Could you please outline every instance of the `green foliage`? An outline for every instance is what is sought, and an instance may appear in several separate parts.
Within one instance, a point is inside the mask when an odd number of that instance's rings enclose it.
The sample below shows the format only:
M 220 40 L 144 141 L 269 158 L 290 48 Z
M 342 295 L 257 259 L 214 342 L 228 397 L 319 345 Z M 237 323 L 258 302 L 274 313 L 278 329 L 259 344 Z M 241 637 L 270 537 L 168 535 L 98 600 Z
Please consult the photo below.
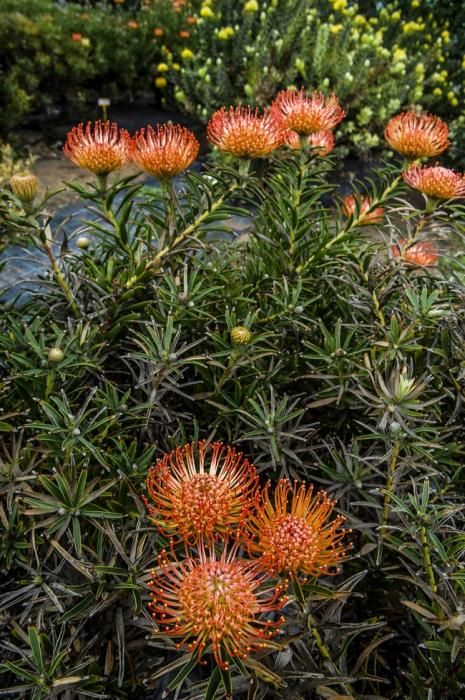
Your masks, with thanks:
M 93 244 L 73 254 L 53 240 L 54 223 L 39 201 L 26 213 L 13 195 L 3 190 L 0 205 L 2 233 L 15 232 L 33 253 L 47 246 L 54 263 L 33 296 L 0 307 L 0 380 L 2 445 L 0 454 L 1 692 L 20 697 L 160 698 L 167 687 L 185 698 L 216 697 L 231 686 L 234 696 L 320 698 L 336 693 L 357 698 L 458 698 L 463 692 L 464 615 L 463 410 L 464 385 L 464 206 L 454 201 L 435 207 L 414 206 L 399 177 L 400 167 L 391 164 L 357 187 L 385 209 L 385 223 L 375 228 L 363 226 L 360 213 L 344 218 L 337 189 L 331 185 L 333 162 L 304 152 L 279 153 L 263 166 L 263 184 L 259 186 L 254 173 L 219 164 L 199 174 L 186 174 L 176 187 L 150 188 L 129 177 L 112 182 L 104 193 L 93 184 L 72 186 L 95 216 L 82 224 Z M 200 436 L 238 445 L 254 461 L 264 481 L 284 475 L 313 482 L 328 490 L 348 519 L 353 547 L 340 575 L 295 583 L 276 648 L 231 666 L 230 673 L 198 665 L 155 628 L 147 610 L 148 586 L 158 553 L 168 544 L 148 520 L 142 499 L 147 470 L 162 453 Z M 415 267 L 388 255 L 391 243 L 407 236 L 412 240 L 433 239 L 442 251 L 438 267 Z M 230 224 L 239 217 L 249 222 L 247 235 L 236 238 Z M 234 341 L 232 330 L 239 326 L 251 331 L 243 345 Z M 61 348 L 64 357 L 50 357 L 49 348 Z

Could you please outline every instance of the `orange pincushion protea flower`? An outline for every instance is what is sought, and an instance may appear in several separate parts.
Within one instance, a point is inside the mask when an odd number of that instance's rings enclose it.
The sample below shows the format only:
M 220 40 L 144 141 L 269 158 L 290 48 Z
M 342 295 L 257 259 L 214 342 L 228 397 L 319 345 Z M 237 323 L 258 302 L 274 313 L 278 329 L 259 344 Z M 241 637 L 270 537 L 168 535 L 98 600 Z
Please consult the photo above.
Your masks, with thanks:
M 185 170 L 197 157 L 199 150 L 199 142 L 191 131 L 180 125 L 165 124 L 159 125 L 154 129 L 150 126 L 140 130 L 133 138 L 132 159 L 137 164 L 145 171 L 161 180 L 169 179 Z
M 431 157 L 436 156 L 443 152 L 449 145 L 447 125 L 438 117 L 428 114 L 417 114 L 413 112 L 405 112 L 397 115 L 388 122 L 384 133 L 386 141 L 396 151 L 411 160 L 423 157 Z
M 405 263 L 416 266 L 432 267 L 436 265 L 439 257 L 437 247 L 429 241 L 420 241 L 407 247 L 407 241 L 403 239 L 392 245 L 391 251 L 393 258 L 402 259 Z
M 465 176 L 450 169 L 439 166 L 427 167 L 429 166 L 420 167 L 413 164 L 407 171 L 403 173 L 403 179 L 412 187 L 433 199 L 444 200 L 463 197 L 465 196 Z
M 288 600 L 282 596 L 283 586 L 261 588 L 268 576 L 258 568 L 257 562 L 237 558 L 237 548 L 224 549 L 219 557 L 212 545 L 207 552 L 201 542 L 198 559 L 190 557 L 182 561 L 169 560 L 164 551 L 158 559 L 160 573 L 153 573 L 153 580 L 148 584 L 152 591 L 149 608 L 161 631 L 170 636 L 180 639 L 176 647 L 186 646 L 190 652 L 197 652 L 199 660 L 205 651 L 211 650 L 218 666 L 227 670 L 229 658 L 247 658 L 253 651 L 266 648 L 284 620 L 261 620 L 260 615 L 280 609 Z
M 282 145 L 284 140 L 284 131 L 279 120 L 269 111 L 260 116 L 257 110 L 253 110 L 249 107 L 238 107 L 227 110 L 223 107 L 212 115 L 207 127 L 207 137 L 220 150 L 235 156 L 245 158 L 251 158 L 267 156 L 274 150 Z
M 326 130 L 310 134 L 307 138 L 307 145 L 315 150 L 316 155 L 323 157 L 329 154 L 335 148 L 335 139 L 331 130 Z M 292 149 L 300 149 L 302 145 L 300 137 L 296 131 L 288 130 L 285 136 L 285 144 Z
M 315 91 L 309 96 L 302 90 L 298 91 L 294 90 L 283 91 L 278 94 L 271 108 L 276 117 L 281 119 L 284 127 L 294 131 L 301 135 L 310 135 L 319 132 L 332 129 L 345 117 L 345 113 L 340 104 L 335 94 L 325 97 L 321 92 Z
M 346 554 L 346 547 L 341 543 L 347 531 L 340 528 L 345 519 L 341 516 L 337 516 L 331 521 L 327 522 L 335 504 L 323 490 L 313 496 L 313 486 L 295 483 L 293 487 L 287 479 L 282 479 L 276 485 L 273 502 L 269 494 L 269 484 L 265 487 L 258 501 L 256 511 L 249 516 L 247 523 L 247 532 L 250 537 L 248 545 L 251 553 L 260 555 L 260 565 L 272 574 L 286 574 L 294 578 L 299 572 L 313 576 L 330 573 L 331 568 L 337 567 Z
M 372 200 L 368 197 L 362 197 L 360 198 L 353 195 L 348 195 L 344 197 L 342 204 L 342 209 L 345 216 L 349 218 L 353 216 L 358 217 L 358 224 L 361 225 L 378 224 L 382 222 L 384 215 L 384 207 L 378 207 L 372 208 Z
M 63 150 L 66 156 L 79 167 L 84 168 L 98 175 L 103 176 L 122 167 L 129 159 L 131 139 L 130 134 L 124 129 L 120 129 L 116 123 L 97 121 L 93 123 L 89 122 L 86 126 L 80 124 L 72 128 L 68 134 Z
M 209 538 L 217 534 L 225 535 L 242 528 L 256 493 L 258 478 L 255 467 L 232 447 L 225 447 L 220 443 L 207 444 L 201 440 L 196 447 L 195 443 L 185 445 L 164 456 L 148 473 L 147 486 L 151 502 L 145 500 L 152 521 L 169 534 L 178 534 L 185 540 L 195 540 L 204 536 Z

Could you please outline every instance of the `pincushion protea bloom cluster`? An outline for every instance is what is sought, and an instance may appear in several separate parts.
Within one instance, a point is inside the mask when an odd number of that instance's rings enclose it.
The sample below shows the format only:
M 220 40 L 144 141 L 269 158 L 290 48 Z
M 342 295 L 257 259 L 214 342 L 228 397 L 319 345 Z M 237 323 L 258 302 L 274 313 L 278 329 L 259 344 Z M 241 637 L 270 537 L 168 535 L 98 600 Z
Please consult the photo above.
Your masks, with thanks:
M 413 112 L 404 112 L 393 117 L 388 123 L 384 132 L 385 138 L 392 149 L 411 160 L 437 156 L 447 149 L 449 145 L 449 133 L 447 125 L 438 117 L 428 114 L 417 114 Z
M 169 179 L 183 171 L 197 158 L 199 150 L 199 142 L 191 131 L 181 125 L 163 124 L 154 129 L 150 126 L 139 131 L 133 138 L 131 155 L 133 161 L 137 164 L 146 172 L 153 175 L 161 180 Z
M 206 546 L 200 541 L 196 557 L 189 556 L 181 561 L 162 552 L 158 559 L 159 572 L 149 584 L 152 594 L 149 609 L 163 632 L 170 636 L 181 638 L 176 647 L 186 646 L 189 651 L 198 653 L 199 660 L 209 646 L 219 668 L 228 669 L 228 659 L 237 658 L 246 659 L 252 652 L 266 647 L 284 621 L 283 617 L 262 619 L 261 615 L 278 611 L 286 602 L 283 584 L 271 585 L 267 575 L 259 569 L 256 562 L 239 557 L 236 544 L 228 550 L 226 546 L 219 555 L 213 545 Z
M 261 115 L 250 107 L 238 107 L 227 110 L 224 107 L 214 113 L 207 126 L 207 135 L 210 142 L 216 146 L 219 150 L 237 157 L 249 159 L 266 156 L 284 143 L 284 130 L 280 120 L 268 110 Z
M 68 134 L 63 150 L 66 156 L 73 162 L 80 167 L 88 170 L 99 176 L 104 176 L 122 167 L 129 160 L 131 148 L 131 138 L 129 132 L 120 128 L 116 123 L 97 121 L 93 123 L 80 124 L 72 128 Z
M 432 242 L 425 240 L 410 243 L 403 238 L 391 246 L 391 251 L 393 258 L 402 260 L 409 265 L 428 267 L 436 266 L 439 256 L 437 248 Z
M 457 173 L 450 169 L 439 166 L 422 166 L 412 165 L 408 170 L 403 173 L 403 178 L 405 182 L 415 189 L 430 197 L 428 198 L 439 200 L 444 200 L 465 197 L 465 175 Z
M 344 197 L 342 204 L 342 210 L 346 217 L 355 217 L 359 225 L 379 224 L 383 221 L 384 213 L 384 208 L 378 206 L 374 207 L 372 200 L 368 197 L 358 197 L 354 195 L 348 195 Z
M 106 176 L 110 173 L 119 169 L 131 160 L 147 172 L 162 180 L 170 179 L 184 170 L 196 159 L 199 151 L 199 143 L 194 134 L 183 126 L 170 124 L 158 125 L 154 130 L 150 125 L 132 137 L 125 129 L 120 128 L 116 123 L 97 121 L 86 125 L 80 124 L 69 131 L 63 150 L 66 156 L 80 167 L 88 170 L 99 176 Z
M 308 96 L 303 89 L 299 91 L 293 90 L 283 91 L 278 94 L 271 108 L 272 113 L 279 119 L 285 128 L 296 132 L 302 136 L 306 136 L 334 128 L 345 118 L 345 113 L 334 93 L 329 98 L 316 90 Z
M 260 556 L 260 563 L 263 568 L 273 574 L 284 574 L 294 578 L 301 573 L 316 576 L 336 570 L 346 553 L 346 548 L 342 542 L 346 532 L 341 526 L 346 518 L 337 515 L 333 520 L 328 521 L 336 503 L 323 491 L 313 494 L 313 486 L 295 482 L 292 486 L 288 479 L 281 479 L 274 490 L 274 497 L 269 496 L 270 484 L 268 483 L 258 498 L 257 506 L 247 523 L 247 529 L 250 536 L 249 551 Z
M 203 440 L 196 445 L 191 443 L 179 448 L 161 458 L 149 472 L 147 480 L 147 486 L 150 502 L 146 498 L 146 504 L 152 521 L 169 534 L 174 535 L 178 534 L 185 540 L 195 540 L 203 536 L 210 538 L 216 535 L 227 535 L 242 525 L 251 506 L 258 482 L 258 476 L 254 466 L 232 447 L 225 448 L 221 443 L 206 444 Z
M 245 658 L 255 651 L 269 646 L 285 620 L 277 613 L 287 602 L 288 577 L 297 577 L 301 574 L 316 576 L 336 571 L 346 552 L 342 542 L 346 532 L 342 527 L 342 515 L 328 521 L 335 504 L 323 491 L 313 496 L 313 488 L 295 484 L 293 490 L 287 479 L 278 481 L 272 503 L 269 483 L 261 491 L 255 467 L 233 448 L 201 441 L 178 448 L 161 458 L 148 474 L 146 503 L 151 520 L 170 541 L 170 553 L 164 550 L 160 554 L 149 585 L 151 593 L 150 611 L 161 633 L 177 639 L 177 647 L 185 647 L 200 658 L 210 652 L 219 668 L 227 669 L 230 659 Z M 182 557 L 175 552 L 180 545 Z
M 289 147 L 296 150 L 306 146 L 315 150 L 315 154 L 322 158 L 327 155 L 335 148 L 335 139 L 331 130 L 324 130 L 309 135 L 303 143 L 301 138 L 297 132 L 292 130 L 287 130 L 285 137 L 285 144 Z

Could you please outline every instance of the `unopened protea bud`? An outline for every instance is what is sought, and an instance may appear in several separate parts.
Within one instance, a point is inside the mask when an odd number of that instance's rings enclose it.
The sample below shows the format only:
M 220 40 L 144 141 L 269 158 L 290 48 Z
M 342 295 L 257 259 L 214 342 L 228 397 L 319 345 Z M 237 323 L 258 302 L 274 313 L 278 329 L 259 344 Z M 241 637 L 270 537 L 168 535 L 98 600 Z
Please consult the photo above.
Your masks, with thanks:
M 243 326 L 234 326 L 231 331 L 231 338 L 232 342 L 236 345 L 243 345 L 249 343 L 252 337 L 250 330 Z
M 89 248 L 90 244 L 90 239 L 85 236 L 81 236 L 77 238 L 76 243 L 77 247 L 81 249 L 85 249 Z
M 10 181 L 10 186 L 13 193 L 24 203 L 28 203 L 32 202 L 38 193 L 39 185 L 39 180 L 35 175 L 26 173 L 22 174 L 13 175 Z
M 55 347 L 49 349 L 48 354 L 48 361 L 52 363 L 56 363 L 61 362 L 64 358 L 64 354 L 61 348 Z

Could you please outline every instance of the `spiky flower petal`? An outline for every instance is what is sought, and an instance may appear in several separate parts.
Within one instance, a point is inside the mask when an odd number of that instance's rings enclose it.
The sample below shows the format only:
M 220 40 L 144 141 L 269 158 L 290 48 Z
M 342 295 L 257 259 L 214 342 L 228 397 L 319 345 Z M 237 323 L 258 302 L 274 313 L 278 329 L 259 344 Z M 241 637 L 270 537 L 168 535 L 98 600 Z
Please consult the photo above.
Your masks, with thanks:
M 411 265 L 429 267 L 436 265 L 439 257 L 437 248 L 431 241 L 419 241 L 407 246 L 407 240 L 401 239 L 392 246 L 391 250 L 393 258 L 400 259 L 406 263 Z
M 335 504 L 323 490 L 313 495 L 313 486 L 295 482 L 293 487 L 288 479 L 281 479 L 277 484 L 273 499 L 269 493 L 269 483 L 265 488 L 259 498 L 256 508 L 247 521 L 247 532 L 250 538 L 248 545 L 251 553 L 260 556 L 260 564 L 266 570 L 274 574 L 285 574 L 292 577 L 300 574 L 316 576 L 329 573 L 340 564 L 346 553 L 346 547 L 341 543 L 347 532 L 340 527 L 344 521 L 344 516 L 337 516 L 332 520 L 328 521 Z
M 142 129 L 133 137 L 131 158 L 143 170 L 161 180 L 168 180 L 185 170 L 197 158 L 200 146 L 196 136 L 188 129 L 180 125 L 164 124 L 158 125 L 155 130 L 150 126 Z
M 207 127 L 207 134 L 209 141 L 221 151 L 239 157 L 248 159 L 267 156 L 274 150 L 282 145 L 284 140 L 284 132 L 279 119 L 269 111 L 261 115 L 250 107 L 238 107 L 227 110 L 223 107 L 212 115 Z
M 187 647 L 190 652 L 197 652 L 199 660 L 205 651 L 211 651 L 218 666 L 224 669 L 228 669 L 228 660 L 235 657 L 245 659 L 254 651 L 268 647 L 284 618 L 263 620 L 260 616 L 280 609 L 287 602 L 283 594 L 284 585 L 262 588 L 268 576 L 258 568 L 257 562 L 237 558 L 237 547 L 232 547 L 229 552 L 225 548 L 219 556 L 211 544 L 207 549 L 201 542 L 197 558 L 190 556 L 182 561 L 170 559 L 164 551 L 158 559 L 159 568 L 149 583 L 152 593 L 149 608 L 154 619 L 163 633 L 178 639 L 177 647 Z
M 204 536 L 209 538 L 217 534 L 225 535 L 242 528 L 256 493 L 258 478 L 255 467 L 232 447 L 225 447 L 220 443 L 208 444 L 202 440 L 197 445 L 193 443 L 178 448 L 160 459 L 148 473 L 147 484 L 150 501 L 145 501 L 151 518 L 155 524 L 168 534 L 181 537 L 185 540 L 196 540 Z
M 316 155 L 320 157 L 323 157 L 329 154 L 335 147 L 335 139 L 331 130 L 323 130 L 309 135 L 306 139 L 305 144 L 314 150 Z M 297 132 L 292 130 L 287 130 L 285 138 L 285 144 L 289 147 L 296 150 L 302 148 L 302 142 L 301 138 Z
M 348 195 L 344 197 L 342 204 L 342 209 L 345 216 L 349 218 L 353 216 L 358 217 L 358 224 L 361 225 L 378 224 L 382 222 L 384 215 L 384 207 L 377 207 L 373 208 L 372 200 L 368 197 L 362 196 Z
M 439 200 L 446 200 L 456 198 L 460 198 L 465 196 L 465 176 L 450 169 L 439 166 L 425 166 L 421 167 L 414 165 L 403 173 L 403 178 L 407 184 L 431 198 Z
M 280 92 L 273 103 L 271 110 L 282 122 L 285 128 L 295 131 L 300 135 L 310 135 L 319 132 L 333 129 L 346 115 L 335 94 L 327 97 L 320 92 L 315 91 L 308 96 L 303 89 L 299 91 L 291 90 Z
M 430 157 L 437 156 L 449 147 L 448 126 L 438 117 L 428 114 L 417 114 L 413 112 L 405 112 L 397 115 L 388 122 L 384 132 L 385 138 L 391 148 L 411 160 L 423 157 Z
M 68 134 L 63 150 L 66 156 L 79 167 L 89 170 L 97 175 L 104 176 L 122 167 L 129 159 L 131 136 L 125 129 L 120 129 L 116 123 L 97 121 L 86 125 L 80 124 L 72 128 Z

